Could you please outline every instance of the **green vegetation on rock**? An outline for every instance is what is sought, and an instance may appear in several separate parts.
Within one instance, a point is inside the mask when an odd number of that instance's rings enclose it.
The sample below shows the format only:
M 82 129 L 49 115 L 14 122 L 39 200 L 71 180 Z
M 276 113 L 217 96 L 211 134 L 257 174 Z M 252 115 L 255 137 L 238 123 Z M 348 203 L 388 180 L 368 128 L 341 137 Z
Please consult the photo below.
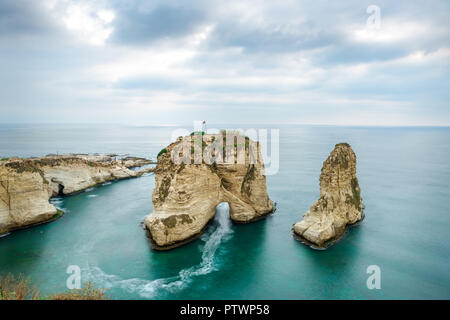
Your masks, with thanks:
M 191 133 L 190 136 L 194 136 L 195 134 L 199 135 L 203 135 L 202 136 L 206 134 L 204 131 L 195 131 Z
M 167 149 L 165 148 L 164 148 L 158 153 L 157 157 L 161 156 L 162 154 L 167 153 Z
M 354 177 L 351 181 L 351 184 L 353 196 L 353 203 L 356 209 L 357 208 L 359 210 L 362 208 L 360 207 L 361 201 L 360 192 L 358 180 L 355 178 Z

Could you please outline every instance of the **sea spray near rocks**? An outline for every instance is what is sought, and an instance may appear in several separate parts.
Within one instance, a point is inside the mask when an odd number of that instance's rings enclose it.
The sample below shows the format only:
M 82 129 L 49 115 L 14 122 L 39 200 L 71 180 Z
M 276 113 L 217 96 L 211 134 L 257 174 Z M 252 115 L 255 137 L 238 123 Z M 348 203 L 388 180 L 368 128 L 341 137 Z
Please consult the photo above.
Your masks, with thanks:
M 49 201 L 52 205 L 59 209 L 61 209 L 62 206 L 64 202 L 63 198 L 55 197 L 57 198 L 51 198 Z
M 152 298 L 163 293 L 160 291 L 165 291 L 169 293 L 175 293 L 187 288 L 192 281 L 198 276 L 206 275 L 212 272 L 219 270 L 218 255 L 218 251 L 221 244 L 229 239 L 233 232 L 229 215 L 229 207 L 227 203 L 220 203 L 216 209 L 216 214 L 212 224 L 201 238 L 205 242 L 202 250 L 202 259 L 200 264 L 182 270 L 175 276 L 153 280 L 148 280 L 136 278 L 128 279 L 123 279 L 118 276 L 105 273 L 102 269 L 96 266 L 88 268 L 83 275 L 85 278 L 91 280 L 99 286 L 107 288 L 120 288 L 129 292 L 136 293 L 145 298 Z

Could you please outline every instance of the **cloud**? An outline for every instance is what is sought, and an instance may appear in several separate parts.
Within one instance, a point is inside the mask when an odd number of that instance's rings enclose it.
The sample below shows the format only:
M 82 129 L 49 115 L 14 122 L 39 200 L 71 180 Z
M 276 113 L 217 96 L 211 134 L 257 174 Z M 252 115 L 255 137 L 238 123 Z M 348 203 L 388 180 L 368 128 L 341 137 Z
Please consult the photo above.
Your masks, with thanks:
M 23 34 L 35 34 L 52 31 L 53 23 L 45 18 L 46 14 L 45 8 L 35 4 L 37 3 L 21 0 L 2 0 L 0 3 L 0 37 L 11 36 L 17 36 Z
M 55 13 L 55 15 L 66 28 L 73 33 L 80 39 L 94 45 L 103 45 L 105 41 L 109 38 L 114 29 L 111 24 L 115 17 L 114 11 L 103 9 L 99 9 L 87 4 L 81 4 L 71 4 L 66 7 L 64 11 Z
M 2 121 L 45 121 L 50 118 L 60 122 L 122 122 L 177 123 L 205 117 L 211 122 L 277 122 L 349 124 L 450 124 L 449 92 L 446 87 L 450 77 L 450 28 L 448 17 L 450 6 L 447 1 L 437 1 L 431 6 L 421 1 L 379 1 L 382 23 L 377 31 L 366 26 L 368 1 L 325 2 L 293 1 L 202 1 L 48 0 L 33 2 L 4 0 L 0 4 L 0 60 L 3 66 L 0 78 L 0 114 Z
M 148 9 L 144 9 L 137 7 L 128 7 L 121 10 L 117 10 L 117 18 L 114 22 L 115 31 L 112 41 L 116 43 L 121 44 L 144 46 L 154 41 L 170 38 L 177 38 L 189 35 L 197 30 L 204 20 L 204 16 L 202 12 L 188 6 L 172 6 L 164 4 L 160 4 L 154 8 Z

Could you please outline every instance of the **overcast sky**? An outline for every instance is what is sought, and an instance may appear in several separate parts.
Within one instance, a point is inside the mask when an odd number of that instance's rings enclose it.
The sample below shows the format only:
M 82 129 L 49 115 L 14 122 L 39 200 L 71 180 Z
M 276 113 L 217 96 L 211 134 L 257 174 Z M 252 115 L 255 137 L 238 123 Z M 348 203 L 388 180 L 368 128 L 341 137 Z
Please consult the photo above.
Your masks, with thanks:
M 12 123 L 25 122 L 125 123 L 139 125 L 184 124 L 203 119 L 211 123 L 280 123 L 358 125 L 450 125 L 450 1 L 361 1 L 214 1 L 145 1 L 129 0 L 93 1 L 75 0 L 0 0 L 0 122 Z M 381 25 L 367 26 L 369 4 L 380 7 Z

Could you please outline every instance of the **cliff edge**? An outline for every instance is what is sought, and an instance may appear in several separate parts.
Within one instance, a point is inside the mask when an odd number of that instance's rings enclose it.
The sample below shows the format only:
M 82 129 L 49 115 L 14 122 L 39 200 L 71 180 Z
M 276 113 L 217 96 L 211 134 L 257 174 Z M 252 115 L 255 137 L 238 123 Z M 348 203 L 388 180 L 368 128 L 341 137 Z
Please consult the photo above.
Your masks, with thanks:
M 155 171 L 156 185 L 152 195 L 153 211 L 145 220 L 145 225 L 153 247 L 158 250 L 167 250 L 181 245 L 194 239 L 200 234 L 210 220 L 214 217 L 216 206 L 222 202 L 228 202 L 230 209 L 230 217 L 234 222 L 245 223 L 259 219 L 273 211 L 274 206 L 267 193 L 263 162 L 261 156 L 259 144 L 243 136 L 230 136 L 224 133 L 216 135 L 204 134 L 197 140 L 192 136 L 179 139 L 161 151 Z M 180 163 L 174 160 L 180 156 L 186 161 Z M 225 161 L 225 155 L 230 155 L 229 161 Z M 213 160 L 208 160 L 207 154 L 212 156 Z M 194 147 L 198 141 L 198 148 Z
M 139 172 L 128 169 L 130 167 L 140 166 L 151 162 L 141 158 L 127 158 L 123 160 L 116 160 L 115 157 L 100 155 L 73 155 L 52 155 L 36 158 L 23 159 L 15 157 L 0 160 L 0 235 L 10 231 L 27 227 L 37 224 L 50 221 L 62 214 L 48 200 L 53 196 L 60 196 L 72 194 L 106 181 L 117 180 L 139 176 L 153 169 L 145 169 Z
M 356 175 L 356 156 L 349 144 L 345 143 L 340 143 L 335 146 L 335 148 L 323 164 L 320 177 L 320 197 L 310 208 L 303 217 L 301 221 L 296 223 L 293 228 L 294 234 L 300 241 L 315 248 L 324 248 L 328 246 L 345 234 L 347 227 L 355 224 L 363 218 L 363 207 L 359 184 Z

